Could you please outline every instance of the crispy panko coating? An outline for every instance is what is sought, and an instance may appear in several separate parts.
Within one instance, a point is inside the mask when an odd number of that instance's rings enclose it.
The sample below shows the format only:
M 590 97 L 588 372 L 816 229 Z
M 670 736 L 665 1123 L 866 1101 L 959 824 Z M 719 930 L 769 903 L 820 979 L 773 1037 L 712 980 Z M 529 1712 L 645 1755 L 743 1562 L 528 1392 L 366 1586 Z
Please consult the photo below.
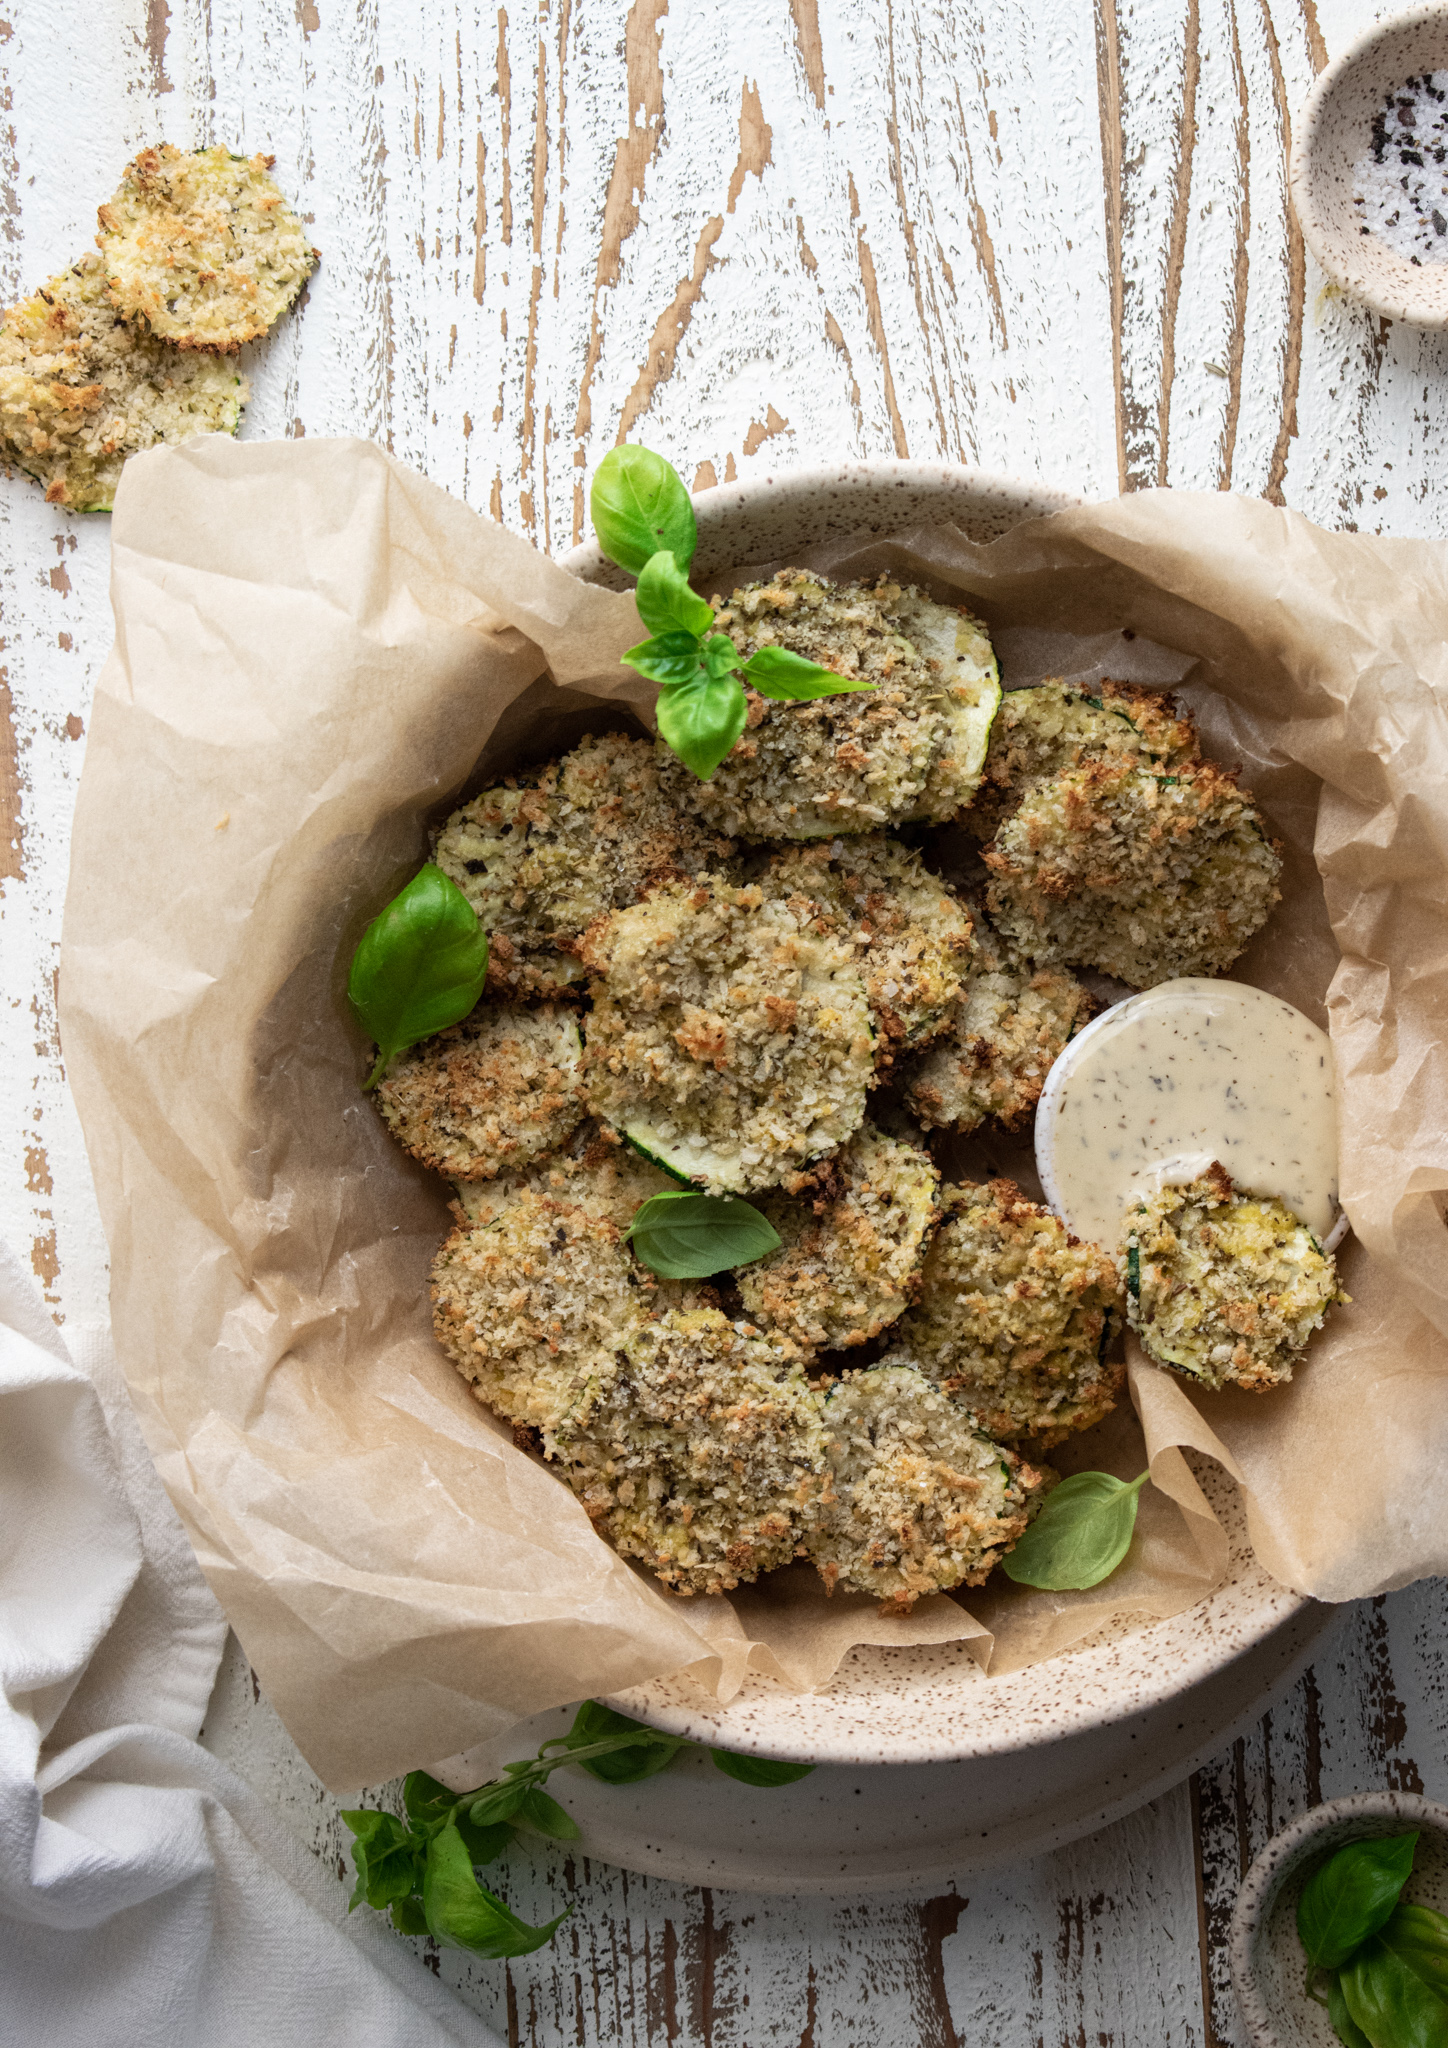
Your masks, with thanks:
M 559 1433 L 558 1447 L 569 1481 L 598 1529 L 626 1556 L 637 1558 L 678 1594 L 723 1592 L 793 1558 L 816 1509 L 825 1459 L 820 1396 L 804 1377 L 795 1346 L 707 1309 L 668 1312 L 624 1338 L 615 1374 L 598 1382 L 596 1398 Z
M 92 252 L 0 317 L 0 457 L 44 484 L 47 500 L 73 511 L 110 511 L 125 460 L 141 450 L 208 432 L 236 433 L 246 395 L 245 382 L 232 367 L 209 357 L 180 353 L 125 325 L 110 302 L 101 256 Z
M 968 909 L 947 885 L 928 870 L 918 853 L 880 833 L 817 843 L 776 853 L 750 871 L 767 900 L 786 902 L 807 930 L 843 939 L 854 948 L 877 1028 L 877 1067 L 883 1067 L 896 1052 L 926 1043 L 947 1025 L 974 953 L 973 920 Z
M 1008 965 L 992 935 L 980 932 L 979 970 L 971 974 L 944 1036 L 929 1048 L 907 1084 L 905 1104 L 924 1126 L 969 1132 L 990 1116 L 1014 1131 L 1033 1113 L 1050 1068 L 1071 1037 L 1088 1021 L 1094 1006 L 1088 992 L 1066 969 Z
M 1053 681 L 1006 692 L 994 721 L 980 788 L 962 822 L 979 838 L 990 839 L 1030 786 L 1097 758 L 1116 756 L 1165 774 L 1201 758 L 1195 726 L 1169 695 L 1109 680 L 1093 693 Z
M 1113 1260 L 1102 1248 L 1076 1241 L 1052 1213 L 1026 1200 L 1012 1181 L 997 1180 L 946 1189 L 946 1219 L 926 1255 L 918 1303 L 899 1324 L 899 1342 L 928 1374 L 992 1436 L 1010 1440 L 1028 1437 L 1044 1449 L 1101 1420 L 1114 1406 L 1124 1380 L 1124 1367 L 1106 1363 L 1104 1355 L 1117 1324 L 1118 1279 Z
M 237 157 L 220 146 L 188 153 L 165 144 L 142 151 L 127 168 L 113 198 L 99 209 L 97 243 L 102 253 L 111 299 L 120 315 L 179 348 L 226 354 L 265 334 L 298 295 L 318 260 L 303 228 L 270 174 L 274 159 L 268 156 Z
M 1211 1389 L 1231 1385 L 1258 1391 L 1291 1380 L 1294 1362 L 1334 1302 L 1348 1299 L 1339 1289 L 1334 1258 L 1281 1202 L 1241 1195 L 1219 1162 L 1203 1177 L 1131 1205 L 1124 1220 L 1122 1263 L 1126 1275 L 1128 1319 L 1149 1356 Z
M 938 1215 L 940 1174 L 926 1154 L 865 1124 L 847 1145 L 808 1177 L 799 1193 L 762 1195 L 755 1203 L 781 1237 L 780 1249 L 735 1274 L 746 1312 L 764 1328 L 783 1333 L 805 1349 L 855 1348 L 877 1335 L 905 1310 Z
M 875 585 L 838 584 L 806 571 L 785 570 L 770 581 L 745 587 L 716 609 L 716 623 L 746 657 L 765 645 L 781 646 L 871 689 L 800 703 L 771 701 L 750 691 L 747 729 L 710 780 L 701 783 L 659 742 L 660 772 L 669 794 L 720 832 L 748 840 L 819 838 L 867 832 L 908 819 L 950 817 L 974 788 L 999 687 L 988 640 L 979 622 L 882 578 Z M 938 623 L 927 654 L 907 635 L 901 605 L 908 605 L 918 632 L 923 607 L 950 613 L 949 639 L 961 645 L 945 653 Z M 973 748 L 966 728 L 980 734 Z
M 534 1010 L 481 1004 L 460 1024 L 419 1043 L 393 1061 L 377 1089 L 378 1106 L 393 1135 L 419 1162 L 457 1181 L 484 1179 L 521 1167 L 561 1145 L 585 1114 L 581 1069 L 582 1045 L 576 1013 L 550 1006 Z
M 989 1437 L 914 1364 L 905 1351 L 895 1351 L 873 1368 L 847 1374 L 828 1391 L 824 1412 L 831 1490 L 805 1541 L 830 1592 L 840 1585 L 882 1598 L 887 1613 L 906 1613 L 922 1595 L 983 1582 L 1004 1553 L 1024 1532 L 1057 1475 L 1030 1465 Z
M 1277 902 L 1280 861 L 1249 795 L 1239 790 L 1233 776 L 1208 763 L 1184 766 L 1166 777 L 1116 757 L 1102 758 L 1031 786 L 983 855 L 992 875 L 987 894 L 990 914 L 1008 943 L 1037 964 L 1091 966 L 1142 989 L 1172 978 L 1221 972 L 1238 957 Z
M 865 992 L 849 947 L 803 931 L 785 904 L 765 904 L 758 888 L 703 882 L 665 884 L 642 903 L 599 921 L 582 941 L 582 958 L 598 979 L 586 1031 L 585 1069 L 592 1110 L 676 1175 L 717 1191 L 740 1192 L 777 1185 L 787 1174 L 835 1151 L 860 1125 L 873 1068 L 873 1034 Z
M 584 970 L 576 954 L 580 936 L 598 918 L 635 901 L 659 880 L 698 875 L 728 859 L 733 846 L 678 811 L 662 792 L 651 743 L 608 734 L 585 739 L 565 757 L 482 793 L 448 818 L 437 839 L 435 861 L 464 893 L 490 936 L 489 993 L 555 996 L 583 982 Z

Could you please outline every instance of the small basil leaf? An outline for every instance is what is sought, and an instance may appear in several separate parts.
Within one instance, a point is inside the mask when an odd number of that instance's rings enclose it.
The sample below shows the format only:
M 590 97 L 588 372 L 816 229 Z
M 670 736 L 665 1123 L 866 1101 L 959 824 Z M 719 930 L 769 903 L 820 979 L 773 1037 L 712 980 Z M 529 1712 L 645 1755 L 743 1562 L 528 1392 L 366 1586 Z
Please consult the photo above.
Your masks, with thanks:
M 650 557 L 639 574 L 635 598 L 640 617 L 651 634 L 659 635 L 680 629 L 696 637 L 709 633 L 714 615 L 709 603 L 695 594 L 671 552 L 662 550 Z
M 519 1818 L 538 1833 L 555 1840 L 578 1840 L 582 1831 L 562 1805 L 540 1788 L 535 1788 L 526 1793 L 519 1811 Z
M 1338 1975 L 1334 1974 L 1328 1989 L 1327 2004 L 1329 2019 L 1340 2041 L 1348 2048 L 1374 2048 L 1367 2036 L 1351 2017 Z
M 428 1932 L 427 1920 L 421 1899 L 413 1896 L 393 1902 L 390 1910 L 393 1923 L 399 1933 L 414 1936 L 425 1936 Z
M 712 1196 L 683 1189 L 652 1196 L 637 1210 L 625 1236 L 632 1240 L 638 1259 L 656 1273 L 665 1278 L 703 1278 L 756 1261 L 779 1247 L 781 1240 L 769 1221 L 751 1204 L 735 1196 Z
M 874 684 L 858 679 L 848 679 L 783 647 L 767 646 L 757 650 L 744 665 L 744 674 L 751 687 L 767 698 L 784 701 L 804 701 L 874 688 Z
M 415 1771 L 407 1774 L 403 1784 L 403 1802 L 408 1818 L 414 1829 L 420 1832 L 430 1832 L 441 1826 L 458 1801 L 458 1795 L 426 1772 Z
M 747 719 L 747 705 L 743 689 L 734 674 L 709 679 L 701 674 L 698 681 L 683 687 L 662 689 L 655 707 L 659 736 L 698 779 L 708 781 L 743 732 Z
M 638 644 L 620 658 L 647 678 L 665 687 L 686 685 L 704 679 L 700 661 L 699 642 L 696 635 L 678 629 L 665 632 Z
M 1448 2002 L 1448 1918 L 1432 1909 L 1407 1903 L 1399 1903 L 1380 1931 L 1380 1940 L 1441 1998 Z
M 355 1013 L 378 1045 L 378 1058 L 365 1087 L 373 1088 L 393 1055 L 463 1019 L 478 1003 L 486 977 L 489 944 L 476 915 L 459 888 L 437 867 L 429 862 L 366 928 L 352 960 L 347 992 Z
M 706 672 L 712 678 L 718 678 L 739 671 L 742 666 L 741 659 L 733 642 L 727 635 L 715 632 L 701 642 L 701 659 Z
M 719 1770 L 740 1783 L 758 1788 L 774 1788 L 798 1781 L 812 1772 L 815 1766 L 795 1764 L 730 1752 L 712 1747 L 709 1754 Z
M 1350 2016 L 1374 2048 L 1448 2048 L 1448 2005 L 1377 1936 L 1359 1949 L 1340 1971 L 1341 1990 Z
M 1120 1565 L 1129 1548 L 1136 1521 L 1139 1491 L 1149 1472 L 1128 1483 L 1102 1472 L 1080 1472 L 1067 1477 L 1047 1498 L 1037 1517 L 1002 1562 L 1002 1570 L 1015 1582 L 1050 1590 L 1085 1590 L 1103 1581 Z
M 570 1748 L 578 1748 L 609 1738 L 635 1737 L 632 1743 L 611 1753 L 579 1761 L 579 1767 L 604 1782 L 616 1784 L 640 1782 L 666 1769 L 684 1745 L 682 1740 L 667 1737 L 595 1701 L 584 1701 L 565 1740 Z
M 501 1822 L 478 1826 L 473 1823 L 469 1815 L 464 1814 L 457 1817 L 455 1824 L 467 1848 L 474 1867 L 494 1861 L 514 1840 L 515 1830 L 508 1822 Z
M 636 445 L 611 448 L 597 467 L 590 494 L 590 515 L 604 556 L 636 576 L 656 553 L 667 549 L 685 574 L 691 565 L 697 544 L 697 525 L 687 490 L 674 468 L 653 451 Z
M 379 1910 L 408 1895 L 420 1881 L 422 1845 L 394 1815 L 376 1810 L 345 1810 L 340 1817 L 353 1833 L 352 1856 L 358 1877 L 349 1904 L 349 1912 L 363 1902 Z
M 428 1930 L 441 1945 L 463 1949 L 493 1960 L 529 1954 L 549 1940 L 570 1909 L 542 1927 L 530 1926 L 512 1913 L 505 1903 L 477 1882 L 467 1848 L 456 1826 L 449 1825 L 428 1844 L 422 1897 Z
M 514 1780 L 482 1788 L 468 1810 L 468 1816 L 475 1827 L 484 1827 L 511 1820 L 518 1812 L 526 1796 L 528 1787 Z
M 1337 1970 L 1360 1944 L 1377 1933 L 1388 1919 L 1411 1872 L 1417 1833 L 1352 1842 L 1339 1849 L 1312 1873 L 1302 1891 L 1297 1908 L 1297 1928 L 1310 1965 Z

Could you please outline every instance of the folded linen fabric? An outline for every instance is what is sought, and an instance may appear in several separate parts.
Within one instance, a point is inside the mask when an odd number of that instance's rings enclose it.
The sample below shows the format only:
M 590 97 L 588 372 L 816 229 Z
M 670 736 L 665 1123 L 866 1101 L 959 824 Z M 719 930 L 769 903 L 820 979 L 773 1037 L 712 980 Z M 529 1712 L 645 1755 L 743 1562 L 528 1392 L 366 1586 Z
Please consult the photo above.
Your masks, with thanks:
M 150 1463 L 103 1333 L 83 1333 L 69 1354 L 15 1256 L 0 1243 L 0 1972 L 7 2042 L 25 2048 L 103 2039 L 117 2048 L 274 2048 L 293 2041 L 311 2048 L 500 2048 L 496 2038 L 369 1914 L 345 1920 L 345 1893 L 242 1780 L 196 1742 L 225 1639 L 226 1625 Z

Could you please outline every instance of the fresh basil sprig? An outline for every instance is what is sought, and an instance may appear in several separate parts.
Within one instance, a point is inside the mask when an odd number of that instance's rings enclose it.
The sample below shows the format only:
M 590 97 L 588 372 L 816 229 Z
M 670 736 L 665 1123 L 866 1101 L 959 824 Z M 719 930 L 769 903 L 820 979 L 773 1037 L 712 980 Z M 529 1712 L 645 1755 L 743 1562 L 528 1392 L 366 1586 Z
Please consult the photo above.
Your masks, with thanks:
M 1339 1982 L 1348 2014 L 1372 2048 L 1448 2048 L 1448 2006 L 1414 1965 L 1413 1955 L 1393 1947 L 1387 1931 L 1371 1939 L 1339 1971 Z
M 1105 1580 L 1121 1564 L 1130 1546 L 1136 1522 L 1140 1491 L 1151 1475 L 1148 1470 L 1129 1483 L 1103 1472 L 1085 1471 L 1068 1476 L 1048 1497 L 1036 1518 L 1002 1562 L 1002 1569 L 1015 1582 L 1050 1590 L 1086 1590 Z
M 1299 1901 L 1296 1924 L 1308 1959 L 1305 1993 L 1327 2008 L 1329 2020 L 1344 2048 L 1448 2048 L 1448 1918 L 1432 1909 L 1401 1902 L 1400 1893 L 1410 1877 L 1417 1833 L 1352 1842 L 1331 1856 L 1310 1876 Z M 1329 1973 L 1326 1995 L 1316 1987 L 1322 1972 Z
M 1378 1932 L 1390 1917 L 1411 1872 L 1417 1832 L 1354 1842 L 1340 1849 L 1314 1872 L 1304 1887 L 1297 1907 L 1297 1929 L 1311 1968 L 1337 1970 L 1360 1945 Z
M 636 1211 L 625 1237 L 631 1239 L 639 1260 L 663 1278 L 703 1278 L 756 1261 L 778 1248 L 782 1241 L 768 1220 L 748 1202 L 736 1196 L 713 1196 L 682 1188 L 653 1195 Z
M 508 1763 L 501 1778 L 458 1795 L 425 1772 L 408 1773 L 403 1785 L 404 1819 L 381 1809 L 346 1810 L 341 1817 L 353 1834 L 352 1854 L 357 1876 L 348 1911 L 363 1903 L 389 1913 L 399 1933 L 432 1936 L 438 1943 L 494 1959 L 528 1955 L 549 1940 L 572 1908 L 540 1927 L 524 1922 L 477 1879 L 476 1870 L 496 1859 L 522 1829 L 552 1840 L 576 1841 L 581 1831 L 566 1810 L 542 1787 L 554 1769 L 574 1763 L 609 1784 L 635 1783 L 654 1775 L 693 1745 L 588 1700 L 580 1708 L 568 1733 L 543 1744 L 534 1758 Z M 813 1766 L 780 1764 L 715 1749 L 709 1752 L 719 1770 L 744 1783 L 760 1787 L 783 1785 L 807 1775 Z
M 601 549 L 608 558 L 637 577 L 636 604 L 651 637 L 628 651 L 621 659 L 660 687 L 655 713 L 661 738 L 699 779 L 708 780 L 742 734 L 748 717 L 742 677 L 761 695 L 777 701 L 803 701 L 875 687 L 863 681 L 847 679 L 788 650 L 766 645 L 744 660 L 728 635 L 713 631 L 714 610 L 688 586 L 688 572 L 697 544 L 697 526 L 686 488 L 672 467 L 653 451 L 631 444 L 610 449 L 598 467 L 590 495 L 590 510 Z
M 456 884 L 429 862 L 367 927 L 353 955 L 347 992 L 354 1011 L 379 1048 L 375 1064 L 364 1086 L 369 1090 L 377 1084 L 391 1058 L 413 1044 L 462 1020 L 478 1003 L 487 976 L 488 941 L 477 916 Z

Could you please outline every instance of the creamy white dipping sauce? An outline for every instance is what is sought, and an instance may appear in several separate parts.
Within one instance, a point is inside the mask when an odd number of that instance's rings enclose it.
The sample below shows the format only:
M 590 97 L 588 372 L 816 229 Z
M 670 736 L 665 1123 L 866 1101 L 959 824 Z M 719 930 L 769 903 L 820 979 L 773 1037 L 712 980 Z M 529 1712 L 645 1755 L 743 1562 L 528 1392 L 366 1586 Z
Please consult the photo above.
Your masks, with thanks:
M 1184 978 L 1162 984 L 1108 1010 L 1066 1047 L 1051 1070 L 1037 1111 L 1036 1160 L 1049 1204 L 1077 1236 L 1115 1250 L 1129 1199 L 1190 1180 L 1217 1159 L 1244 1192 L 1278 1198 L 1321 1239 L 1338 1223 L 1338 1175 L 1333 1063 L 1330 1039 L 1313 1022 L 1280 999 L 1247 985 L 1207 978 Z

